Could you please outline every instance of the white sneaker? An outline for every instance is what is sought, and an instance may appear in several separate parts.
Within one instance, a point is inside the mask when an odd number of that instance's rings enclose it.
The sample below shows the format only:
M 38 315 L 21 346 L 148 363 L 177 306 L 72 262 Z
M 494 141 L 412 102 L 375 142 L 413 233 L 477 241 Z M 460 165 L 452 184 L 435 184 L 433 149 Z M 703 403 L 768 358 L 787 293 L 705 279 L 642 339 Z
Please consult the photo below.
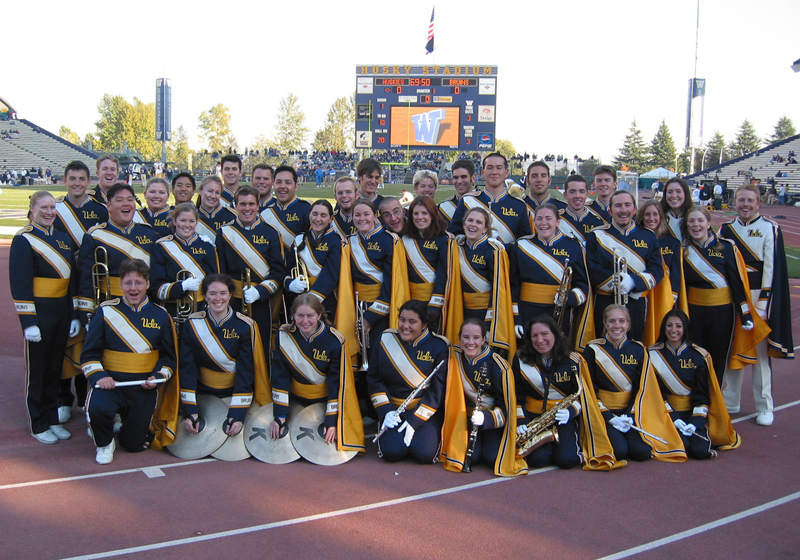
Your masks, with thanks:
M 96 451 L 96 462 L 102 465 L 109 464 L 113 461 L 115 448 L 115 442 L 112 438 L 112 442 L 106 446 L 102 447 L 98 447 Z
M 774 416 L 772 412 L 765 411 L 757 412 L 756 423 L 759 425 L 764 426 L 768 426 L 772 425 L 774 420 Z
M 45 431 L 37 434 L 32 434 L 32 436 L 42 443 L 47 444 L 56 444 L 60 439 L 49 429 Z
M 70 420 L 71 416 L 71 407 L 67 406 L 58 407 L 58 419 L 60 424 L 66 423 Z
M 50 425 L 50 431 L 60 440 L 66 440 L 71 438 L 71 433 L 64 428 L 60 425 Z

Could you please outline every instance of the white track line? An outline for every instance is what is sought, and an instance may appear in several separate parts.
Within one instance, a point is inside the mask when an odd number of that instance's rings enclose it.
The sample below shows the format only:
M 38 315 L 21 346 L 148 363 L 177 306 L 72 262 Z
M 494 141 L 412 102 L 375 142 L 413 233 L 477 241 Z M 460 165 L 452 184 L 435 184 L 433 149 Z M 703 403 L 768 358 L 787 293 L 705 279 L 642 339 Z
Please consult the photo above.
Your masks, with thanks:
M 636 547 L 610 555 L 603 557 L 597 560 L 617 560 L 625 558 L 657 548 L 735 522 L 785 504 L 800 498 L 800 491 L 789 495 L 741 512 L 694 528 L 683 532 Z
M 445 495 L 515 480 L 515 477 L 509 478 L 496 477 L 485 481 L 458 486 L 451 488 L 349 508 L 270 523 L 193 537 L 110 551 L 68 558 L 62 560 L 90 560 L 107 558 L 116 556 L 156 550 L 251 533 L 325 519 L 382 508 Z M 528 476 L 550 472 L 559 468 L 552 466 L 530 472 Z

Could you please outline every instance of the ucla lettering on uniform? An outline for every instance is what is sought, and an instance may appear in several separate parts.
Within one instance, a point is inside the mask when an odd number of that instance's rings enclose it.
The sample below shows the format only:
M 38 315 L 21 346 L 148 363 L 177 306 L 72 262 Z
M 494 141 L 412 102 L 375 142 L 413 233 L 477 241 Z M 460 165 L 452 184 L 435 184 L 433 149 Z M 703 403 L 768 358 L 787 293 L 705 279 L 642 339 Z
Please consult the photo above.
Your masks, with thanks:
M 143 318 L 141 320 L 143 328 L 147 328 L 160 330 L 160 326 L 157 320 L 153 319 Z
M 93 211 L 89 211 L 85 210 L 81 213 L 83 213 L 83 218 L 86 220 L 95 220 L 99 219 L 99 216 Z
M 70 248 L 70 246 L 65 243 L 61 240 L 57 240 L 59 241 L 57 242 L 60 249 L 69 250 Z
M 621 357 L 623 365 L 636 365 L 639 363 L 638 362 L 633 355 L 622 355 Z
M 715 251 L 709 249 L 708 254 L 709 257 L 723 258 L 723 254 L 721 252 Z
M 485 257 L 482 255 L 473 255 L 471 261 L 472 262 L 476 264 L 484 265 L 486 264 Z
M 329 249 L 328 244 L 326 241 L 325 243 L 321 243 L 321 244 L 317 246 L 317 250 L 320 251 L 328 251 Z
M 428 351 L 424 352 L 420 351 L 417 351 L 417 359 L 421 361 L 432 362 L 434 361 L 433 355 Z
M 369 242 L 367 245 L 367 250 L 370 251 L 376 251 L 381 252 L 381 248 L 379 243 L 377 242 Z
M 313 349 L 313 355 L 315 360 L 324 361 L 329 361 L 329 359 L 325 350 L 321 351 L 320 352 L 317 348 Z
M 555 381 L 558 382 L 566 382 L 571 381 L 571 377 L 569 373 L 570 372 L 556 372 L 555 375 Z
M 239 338 L 239 334 L 237 333 L 235 329 L 223 329 L 223 335 L 224 339 L 237 339 Z
M 662 246 L 661 249 L 661 254 L 664 255 L 672 255 L 673 253 L 672 249 L 668 247 Z
M 517 217 L 518 217 L 518 215 L 513 209 L 505 207 L 502 208 L 502 213 L 504 216 Z
M 748 237 L 762 237 L 762 234 L 760 230 L 748 230 Z
M 197 247 L 192 247 L 192 253 L 195 254 L 207 254 L 205 250 L 205 249 Z
M 286 217 L 286 221 L 289 222 L 299 222 L 300 220 L 297 214 L 293 214 L 287 214 Z
M 269 243 L 267 239 L 263 236 L 257 235 L 253 235 L 252 238 L 252 242 L 255 244 L 267 244 Z
M 137 243 L 140 245 L 152 244 L 152 240 L 148 237 L 144 236 L 138 236 L 137 234 L 136 239 L 137 237 Z
M 640 248 L 648 248 L 647 242 L 643 240 L 633 239 L 633 243 L 635 247 Z
M 690 357 L 687 361 L 687 359 L 681 358 L 680 361 L 681 367 L 687 369 L 692 369 L 696 368 L 696 365 Z
M 166 219 L 156 219 L 154 222 L 154 226 L 159 227 L 166 227 L 169 225 Z
M 423 247 L 424 248 L 429 249 L 438 250 L 438 246 L 434 240 L 428 240 L 424 242 Z
M 553 256 L 564 256 L 569 257 L 569 252 L 564 249 L 553 249 L 552 252 Z

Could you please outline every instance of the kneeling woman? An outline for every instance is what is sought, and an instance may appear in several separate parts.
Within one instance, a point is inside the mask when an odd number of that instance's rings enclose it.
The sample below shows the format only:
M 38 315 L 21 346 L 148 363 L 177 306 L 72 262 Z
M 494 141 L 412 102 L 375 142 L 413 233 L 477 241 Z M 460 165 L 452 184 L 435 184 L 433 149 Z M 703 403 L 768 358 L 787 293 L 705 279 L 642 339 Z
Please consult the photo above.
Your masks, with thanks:
M 272 390 L 275 420 L 270 427 L 270 436 L 276 440 L 284 430 L 289 411 L 289 400 L 305 406 L 317 403 L 326 403 L 325 428 L 325 441 L 329 444 L 336 444 L 339 451 L 364 451 L 363 423 L 356 396 L 351 363 L 345 347 L 345 336 L 322 320 L 325 310 L 318 297 L 311 293 L 305 293 L 296 297 L 291 308 L 292 323 L 281 327 L 272 365 Z
M 604 337 L 590 342 L 583 353 L 591 374 L 592 382 L 597 392 L 598 404 L 607 426 L 607 433 L 617 460 L 628 458 L 638 461 L 654 458 L 667 461 L 684 461 L 686 457 L 680 438 L 668 415 L 646 350 L 642 344 L 626 337 L 632 323 L 627 308 L 618 304 L 612 304 L 606 308 L 603 315 Z
M 428 330 L 427 302 L 411 300 L 400 306 L 399 329 L 388 329 L 382 334 L 370 360 L 367 381 L 371 400 L 379 419 L 381 428 L 386 429 L 378 443 L 379 455 L 390 462 L 400 461 L 409 456 L 421 464 L 436 462 L 440 444 L 440 432 L 444 413 L 443 406 L 449 345 L 448 340 Z M 397 407 L 435 371 L 434 376 L 427 387 L 409 403 L 402 414 L 398 414 Z
M 513 361 L 513 369 L 518 405 L 516 410 L 519 439 L 531 438 L 530 429 L 536 434 L 543 434 L 552 426 L 559 437 L 536 448 L 525 457 L 530 468 L 542 468 L 552 464 L 565 469 L 573 468 L 584 462 L 590 470 L 610 470 L 625 464 L 616 462 L 596 399 L 587 365 L 579 354 L 571 351 L 568 341 L 550 315 L 542 314 L 529 321 L 521 347 Z M 544 418 L 537 423 L 530 423 L 546 415 L 553 417 L 548 420 Z
M 650 360 L 657 374 L 670 416 L 679 432 L 688 456 L 697 459 L 708 459 L 716 456 L 716 451 L 712 450 L 712 444 L 724 450 L 739 447 L 740 438 L 731 425 L 730 418 L 723 400 L 709 353 L 689 340 L 689 319 L 682 310 L 673 310 L 666 315 L 662 322 L 658 342 L 648 349 Z
M 241 431 L 247 410 L 253 401 L 260 405 L 268 404 L 270 392 L 260 335 L 255 321 L 231 308 L 230 302 L 234 289 L 234 282 L 229 276 L 218 274 L 209 274 L 202 280 L 201 291 L 207 305 L 207 310 L 192 314 L 182 328 L 180 346 L 180 377 L 181 399 L 187 432 L 198 434 L 199 411 L 196 396 L 199 392 L 221 397 L 231 397 L 225 434 L 235 436 Z
M 495 475 L 512 476 L 528 472 L 525 461 L 515 455 L 516 413 L 516 402 L 510 365 L 490 348 L 487 342 L 484 322 L 475 318 L 469 318 L 464 321 L 459 334 L 460 346 L 451 347 L 447 381 L 446 413 L 442 436 L 442 450 L 440 458 L 446 469 L 457 472 L 469 472 L 468 466 L 481 462 L 493 467 Z

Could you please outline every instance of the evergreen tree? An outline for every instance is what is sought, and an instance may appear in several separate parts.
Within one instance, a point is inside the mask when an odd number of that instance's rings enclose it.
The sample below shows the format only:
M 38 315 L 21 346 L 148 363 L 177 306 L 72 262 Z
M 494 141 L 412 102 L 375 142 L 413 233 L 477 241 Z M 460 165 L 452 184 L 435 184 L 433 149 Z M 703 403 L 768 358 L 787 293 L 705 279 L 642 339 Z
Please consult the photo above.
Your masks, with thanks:
M 648 149 L 646 144 L 642 137 L 641 131 L 637 129 L 635 118 L 632 122 L 629 133 L 625 138 L 623 146 L 619 151 L 619 155 L 613 159 L 613 163 L 619 170 L 626 166 L 631 171 L 641 173 L 647 171 L 648 159 Z
M 705 160 L 705 167 L 711 167 L 723 163 L 729 159 L 731 159 L 729 153 L 726 148 L 726 144 L 723 136 L 719 131 L 715 131 L 713 136 L 707 145 L 707 150 Z
M 734 151 L 734 157 L 738 157 L 758 150 L 759 146 L 761 142 L 751 122 L 746 118 L 741 125 L 734 141 L 731 145 L 731 147 Z
M 791 119 L 786 116 L 782 116 L 775 125 L 773 134 L 764 141 L 769 144 L 774 143 L 788 138 L 797 134 L 796 130 Z
M 677 153 L 673 139 L 667 126 L 663 120 L 659 128 L 651 143 L 650 150 L 650 165 L 655 168 L 662 167 L 669 169 L 673 169 L 676 164 L 676 159 Z

